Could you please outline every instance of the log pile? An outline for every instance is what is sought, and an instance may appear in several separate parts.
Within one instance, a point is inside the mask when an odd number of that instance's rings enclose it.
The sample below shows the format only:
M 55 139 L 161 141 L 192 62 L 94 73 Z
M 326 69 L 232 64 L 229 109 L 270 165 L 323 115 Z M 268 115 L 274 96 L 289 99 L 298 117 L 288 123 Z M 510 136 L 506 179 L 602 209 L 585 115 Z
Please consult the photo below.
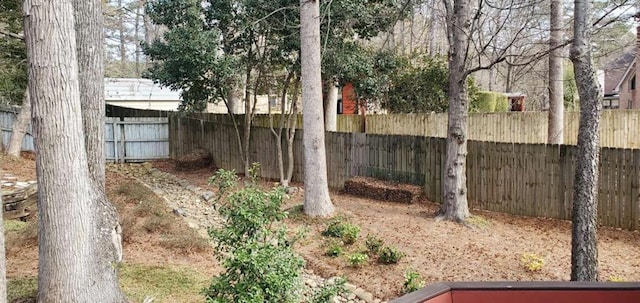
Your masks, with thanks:
M 355 177 L 345 181 L 345 192 L 351 195 L 373 199 L 385 201 L 405 203 L 413 203 L 418 201 L 422 195 L 422 189 L 418 186 L 398 183 L 389 181 L 385 181 L 372 178 L 362 177 Z

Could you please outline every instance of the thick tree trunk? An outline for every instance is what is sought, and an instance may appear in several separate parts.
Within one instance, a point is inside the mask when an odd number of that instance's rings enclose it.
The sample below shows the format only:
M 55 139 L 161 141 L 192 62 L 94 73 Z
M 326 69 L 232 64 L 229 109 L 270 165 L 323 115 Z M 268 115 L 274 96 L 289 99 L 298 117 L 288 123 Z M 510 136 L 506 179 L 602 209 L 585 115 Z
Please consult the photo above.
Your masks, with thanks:
M 550 106 L 548 116 L 548 143 L 553 144 L 563 144 L 564 134 L 564 109 L 563 86 L 563 76 L 562 53 L 563 49 L 559 46 L 562 42 L 562 0 L 551 0 L 550 21 L 550 47 L 551 51 L 549 55 L 549 104 Z
M 78 63 L 80 99 L 81 105 L 83 126 L 88 167 L 94 192 L 94 209 L 96 221 L 96 232 L 99 237 L 96 249 L 99 258 L 97 263 L 92 266 L 93 274 L 97 282 L 103 289 L 105 295 L 101 301 L 108 302 L 126 302 L 124 295 L 120 289 L 116 272 L 113 265 L 122 261 L 121 229 L 117 212 L 106 196 L 105 191 L 105 168 L 104 135 L 105 115 L 103 57 L 104 49 L 103 19 L 101 2 L 96 0 L 74 0 L 76 40 Z
M 454 0 L 453 3 L 446 2 L 448 20 L 448 37 L 450 45 L 449 56 L 449 88 L 450 100 L 448 116 L 447 147 L 443 185 L 443 194 L 441 207 L 437 214 L 439 219 L 451 220 L 460 222 L 464 222 L 469 216 L 467 197 L 466 170 L 468 115 L 469 105 L 466 87 L 466 80 L 467 76 L 465 63 L 467 46 L 469 37 L 468 32 L 471 22 L 470 18 L 471 6 L 468 0 Z
M 311 217 L 321 216 L 322 217 L 331 215 L 334 211 L 334 207 L 330 199 L 328 188 L 325 143 L 322 97 L 322 84 L 321 75 L 319 1 L 315 0 L 300 0 L 301 40 L 301 63 L 303 111 L 303 123 L 304 133 L 303 138 L 305 162 L 304 167 L 305 172 L 304 180 L 305 185 L 304 212 Z
M 5 239 L 4 220 L 2 215 L 0 215 L 0 303 L 3 303 L 7 302 L 7 289 L 6 268 L 6 254 Z M 3 205 L 2 195 L 0 193 L 0 205 Z
M 589 5 L 587 1 L 575 0 L 574 40 L 571 49 L 571 57 L 574 67 L 574 73 L 580 98 L 580 118 L 578 136 L 578 148 L 574 186 L 572 228 L 571 281 L 597 281 L 598 277 L 597 222 L 597 196 L 599 165 L 599 125 L 601 113 L 601 97 L 600 89 L 591 57 L 590 24 L 587 14 Z
M 12 126 L 12 132 L 6 151 L 8 155 L 19 157 L 22 147 L 23 140 L 30 122 L 31 114 L 31 106 L 29 90 L 30 89 L 26 88 L 24 96 L 22 105 L 19 113 L 17 117 Z
M 37 167 L 39 224 L 39 253 L 38 302 L 97 302 L 95 295 L 102 293 L 101 285 L 96 284 L 90 265 L 97 262 L 93 243 L 96 239 L 92 205 L 93 194 L 86 156 L 80 104 L 74 25 L 73 7 L 70 1 L 42 1 L 26 0 L 25 5 L 25 33 L 28 51 L 29 83 L 32 98 Z
M 325 125 L 326 131 L 333 131 L 333 132 L 337 131 L 337 108 L 339 88 L 334 81 L 328 81 L 329 85 L 327 99 L 327 105 L 325 115 Z
M 89 169 L 80 99 L 80 91 L 74 22 L 73 5 L 69 0 L 44 1 L 27 0 L 24 5 L 25 21 L 25 34 L 28 52 L 29 82 L 32 104 L 32 117 L 36 149 L 37 177 L 39 185 L 38 201 L 39 219 L 39 251 L 38 302 L 127 302 L 118 289 L 117 281 L 113 282 L 104 276 L 115 276 L 115 267 L 103 259 L 98 212 L 101 193 L 97 191 Z M 87 5 L 100 5 L 100 3 L 87 3 Z

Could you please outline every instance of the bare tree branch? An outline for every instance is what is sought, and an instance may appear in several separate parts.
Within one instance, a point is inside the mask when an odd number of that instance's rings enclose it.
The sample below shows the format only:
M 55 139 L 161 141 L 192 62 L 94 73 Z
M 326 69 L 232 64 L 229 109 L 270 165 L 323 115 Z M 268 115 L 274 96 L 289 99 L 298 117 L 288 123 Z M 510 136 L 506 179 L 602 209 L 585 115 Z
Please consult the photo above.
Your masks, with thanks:
M 0 35 L 2 35 L 13 38 L 17 39 L 24 40 L 24 36 L 22 34 L 18 34 L 10 32 L 0 29 Z

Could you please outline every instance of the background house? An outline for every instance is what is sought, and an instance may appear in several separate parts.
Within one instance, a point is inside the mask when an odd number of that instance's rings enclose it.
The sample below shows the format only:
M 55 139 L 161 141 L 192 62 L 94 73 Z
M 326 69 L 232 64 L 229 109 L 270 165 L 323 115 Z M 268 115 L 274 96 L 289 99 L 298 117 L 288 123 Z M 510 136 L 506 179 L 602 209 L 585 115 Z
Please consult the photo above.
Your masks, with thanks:
M 159 85 L 148 79 L 128 78 L 105 78 L 105 102 L 111 105 L 123 107 L 148 110 L 177 111 L 178 107 L 181 103 L 181 90 L 175 91 Z M 266 94 L 257 97 L 258 102 L 256 106 L 257 113 L 268 113 L 269 109 L 269 98 Z M 226 113 L 227 109 L 222 101 L 217 104 L 209 103 L 205 112 L 214 113 Z M 238 107 L 237 113 L 244 113 L 244 106 L 243 104 Z
M 614 109 L 619 108 L 623 109 L 640 108 L 640 104 L 636 97 L 636 92 L 637 50 L 635 49 L 624 54 L 606 66 L 605 71 L 604 91 L 603 108 L 607 108 Z

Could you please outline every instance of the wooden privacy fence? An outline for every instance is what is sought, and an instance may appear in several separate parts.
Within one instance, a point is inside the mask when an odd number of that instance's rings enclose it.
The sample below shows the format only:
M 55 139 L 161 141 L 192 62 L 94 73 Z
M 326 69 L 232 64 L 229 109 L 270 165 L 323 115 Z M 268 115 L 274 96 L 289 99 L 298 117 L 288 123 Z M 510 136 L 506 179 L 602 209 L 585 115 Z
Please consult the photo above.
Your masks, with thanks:
M 469 115 L 468 138 L 472 140 L 514 143 L 536 143 L 543 144 L 547 142 L 548 112 L 509 112 L 505 113 L 473 113 Z M 446 137 L 446 131 L 448 118 L 446 112 L 437 114 L 409 114 L 375 115 L 366 116 L 366 133 L 377 134 L 397 134 L 436 137 Z M 601 119 L 600 142 L 601 147 L 640 148 L 640 110 L 603 110 Z M 565 112 L 564 121 L 564 143 L 570 145 L 576 145 L 577 137 L 579 121 L 579 112 Z
M 468 135 L 471 140 L 513 143 L 526 143 L 543 144 L 547 142 L 548 112 L 508 112 L 504 113 L 470 113 Z M 432 114 L 400 114 L 378 115 L 337 115 L 337 131 L 342 132 L 363 132 L 369 134 L 385 134 L 436 137 L 445 137 L 448 118 L 446 113 Z M 640 148 L 640 110 L 604 110 L 601 119 L 600 143 L 602 147 Z M 566 112 L 564 120 L 564 144 L 576 145 L 579 119 L 579 112 Z M 221 114 L 200 113 L 191 115 L 191 117 L 224 124 L 233 125 L 229 115 Z M 270 116 L 266 114 L 255 115 L 252 126 L 269 127 L 270 123 Z M 279 126 L 280 115 L 271 115 L 274 127 Z M 297 128 L 302 129 L 302 115 L 297 115 Z M 243 115 L 236 115 L 237 122 L 242 126 Z
M 522 144 L 469 141 L 467 164 L 468 196 L 471 207 L 487 210 L 527 216 L 545 217 L 569 220 L 571 216 L 576 147 L 567 145 Z M 446 144 L 445 139 L 419 136 L 326 132 L 326 144 L 329 187 L 342 188 L 346 180 L 353 176 L 367 176 L 423 185 L 426 196 L 432 201 L 440 202 L 442 193 L 442 177 Z M 640 150 L 608 148 L 603 148 L 601 153 L 599 193 L 599 223 L 607 226 L 638 230 L 640 187 Z M 170 118 L 170 153 L 173 158 L 186 154 L 197 148 L 203 148 L 211 152 L 215 166 L 242 172 L 243 167 L 233 126 L 197 119 L 175 116 Z M 262 163 L 261 176 L 270 179 L 279 179 L 274 137 L 268 128 L 253 127 L 251 138 L 250 161 Z M 294 168 L 293 181 L 302 182 L 304 173 L 303 160 L 303 131 L 299 130 L 294 141 Z

